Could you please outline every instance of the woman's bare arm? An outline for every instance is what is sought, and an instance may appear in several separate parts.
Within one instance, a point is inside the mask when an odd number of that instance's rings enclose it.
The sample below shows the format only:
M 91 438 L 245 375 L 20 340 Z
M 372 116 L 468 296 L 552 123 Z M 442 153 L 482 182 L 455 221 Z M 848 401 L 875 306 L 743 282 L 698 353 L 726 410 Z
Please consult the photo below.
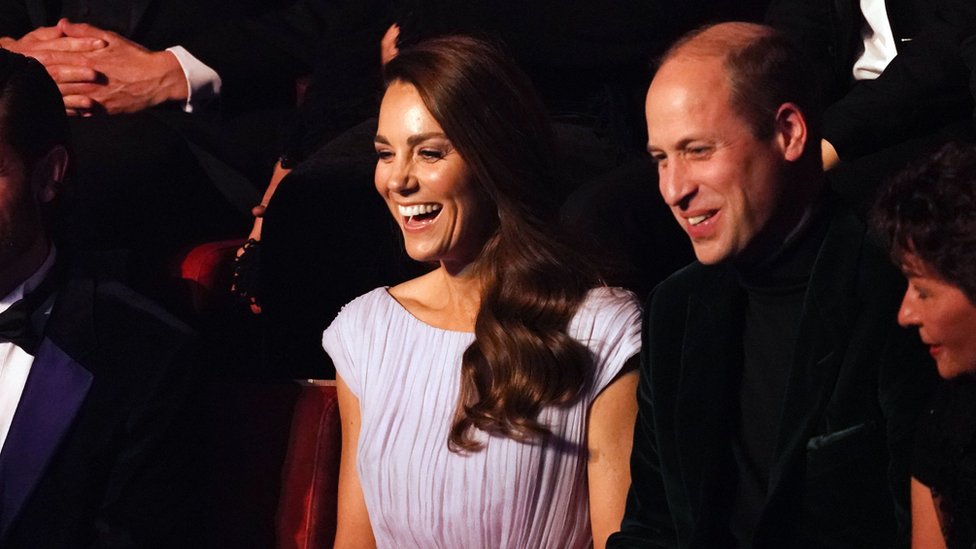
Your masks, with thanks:
M 375 548 L 376 544 L 371 527 L 356 467 L 356 457 L 360 425 L 360 412 L 359 401 L 338 375 L 336 385 L 339 405 L 342 434 L 342 445 L 339 477 L 337 527 L 334 549 L 346 549 Z
M 587 432 L 589 455 L 588 469 L 590 517 L 595 549 L 604 549 L 608 536 L 619 530 L 624 511 L 626 497 L 630 484 L 630 472 L 629 463 L 637 411 L 636 390 L 638 379 L 637 364 L 638 356 L 629 359 L 622 373 L 599 394 L 592 404 Z

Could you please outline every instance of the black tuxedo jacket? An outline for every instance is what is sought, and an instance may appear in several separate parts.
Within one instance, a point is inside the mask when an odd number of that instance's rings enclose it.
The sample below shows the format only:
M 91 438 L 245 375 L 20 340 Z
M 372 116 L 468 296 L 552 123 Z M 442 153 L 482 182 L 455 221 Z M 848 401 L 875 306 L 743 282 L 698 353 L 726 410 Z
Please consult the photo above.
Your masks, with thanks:
M 186 327 L 119 284 L 72 279 L 59 290 L 7 438 L 0 454 L 0 546 L 5 548 L 146 547 L 190 547 L 191 517 L 198 515 L 194 493 L 200 439 L 195 395 L 195 340 Z
M 868 241 L 862 226 L 850 213 L 834 214 L 814 266 L 804 303 L 767 497 L 755 537 L 757 547 L 889 547 L 908 544 L 909 466 L 913 425 L 934 378 L 931 365 L 916 337 L 895 323 L 904 282 L 882 253 Z M 741 291 L 731 267 L 695 264 L 673 275 L 652 292 L 646 309 L 637 423 L 631 465 L 632 481 L 621 531 L 612 537 L 608 547 L 733 547 L 728 528 L 729 508 L 736 475 L 731 448 L 741 353 Z
M 842 159 L 856 158 L 972 117 L 973 99 L 969 89 L 970 71 L 976 68 L 966 66 L 962 52 L 967 41 L 976 40 L 976 3 L 971 0 L 886 0 L 885 5 L 898 54 L 877 80 L 854 82 L 852 68 L 863 47 L 861 32 L 863 21 L 858 0 L 773 0 L 767 14 L 767 22 L 796 40 L 820 75 L 824 90 L 825 110 L 823 134 L 834 146 Z

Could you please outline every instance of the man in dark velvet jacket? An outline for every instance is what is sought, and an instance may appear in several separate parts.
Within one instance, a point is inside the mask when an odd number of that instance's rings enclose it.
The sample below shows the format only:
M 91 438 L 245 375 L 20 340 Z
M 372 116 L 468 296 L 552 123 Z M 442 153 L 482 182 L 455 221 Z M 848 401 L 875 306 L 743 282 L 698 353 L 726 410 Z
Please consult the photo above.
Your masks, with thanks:
M 931 384 L 923 350 L 894 322 L 903 282 L 854 216 L 826 193 L 820 161 L 818 107 L 809 72 L 785 37 L 764 26 L 739 23 L 714 26 L 686 37 L 670 50 L 651 84 L 646 103 L 650 154 L 658 164 L 660 192 L 692 243 L 698 261 L 661 283 L 650 295 L 646 309 L 638 415 L 631 466 L 632 483 L 621 531 L 610 538 L 609 547 L 888 547 L 908 544 L 908 469 L 914 421 Z
M 202 419 L 195 401 L 196 343 L 189 329 L 122 285 L 83 277 L 72 270 L 64 254 L 58 254 L 49 237 L 68 164 L 68 126 L 59 91 L 39 62 L 0 50 L 0 284 L 0 421 L 0 547 L 16 549 L 83 547 L 193 547 L 194 517 L 199 516 L 198 479 Z

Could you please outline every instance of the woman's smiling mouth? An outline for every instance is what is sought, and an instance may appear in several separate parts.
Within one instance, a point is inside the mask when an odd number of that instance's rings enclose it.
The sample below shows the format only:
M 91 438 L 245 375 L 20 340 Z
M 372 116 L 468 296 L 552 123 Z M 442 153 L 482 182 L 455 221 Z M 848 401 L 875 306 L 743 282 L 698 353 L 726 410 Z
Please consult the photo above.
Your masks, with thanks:
M 418 204 L 406 206 L 402 205 L 397 205 L 399 214 L 404 218 L 404 224 L 406 227 L 417 228 L 421 227 L 433 221 L 438 215 L 443 207 L 439 204 L 435 203 L 428 203 L 424 204 Z

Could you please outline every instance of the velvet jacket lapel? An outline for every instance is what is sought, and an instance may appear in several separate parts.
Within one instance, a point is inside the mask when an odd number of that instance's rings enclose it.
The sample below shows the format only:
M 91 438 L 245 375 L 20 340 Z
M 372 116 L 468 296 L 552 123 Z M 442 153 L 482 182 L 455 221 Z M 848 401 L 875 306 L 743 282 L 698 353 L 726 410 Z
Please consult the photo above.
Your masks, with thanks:
M 811 433 L 819 432 L 817 423 L 834 392 L 839 372 L 859 310 L 855 291 L 861 250 L 865 236 L 864 231 L 852 214 L 845 211 L 834 216 L 817 257 L 804 302 L 796 347 L 779 430 L 777 457 L 771 469 L 767 506 L 783 491 L 788 491 L 799 462 L 805 458 L 806 446 Z
M 709 517 L 721 504 L 721 493 L 727 483 L 723 477 L 727 470 L 728 449 L 732 426 L 732 396 L 737 385 L 738 365 L 741 359 L 741 337 L 738 329 L 741 307 L 741 292 L 731 268 L 718 267 L 716 277 L 689 298 L 685 336 L 681 354 L 681 375 L 675 407 L 675 429 L 679 436 L 677 442 L 678 452 L 684 479 L 699 479 L 698 485 L 687 485 L 689 502 L 696 517 Z M 709 520 L 695 520 L 699 524 L 709 523 Z M 696 535 L 709 535 L 697 531 Z

